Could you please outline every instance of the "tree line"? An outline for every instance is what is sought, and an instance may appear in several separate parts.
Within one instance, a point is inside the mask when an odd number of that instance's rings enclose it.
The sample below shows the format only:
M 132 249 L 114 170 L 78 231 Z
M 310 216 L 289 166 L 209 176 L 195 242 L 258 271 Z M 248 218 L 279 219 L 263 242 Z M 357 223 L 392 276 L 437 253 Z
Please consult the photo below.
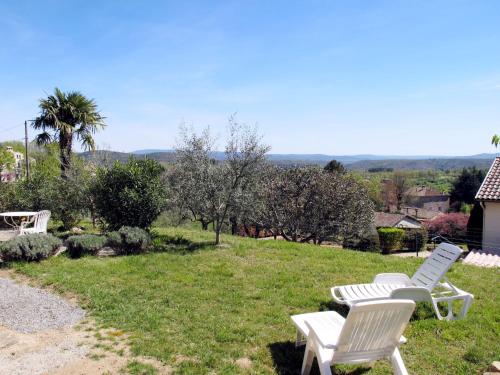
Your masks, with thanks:
M 324 169 L 317 167 L 301 167 L 281 168 L 267 163 L 266 155 L 270 149 L 256 128 L 238 122 L 234 116 L 229 118 L 228 135 L 225 143 L 223 160 L 216 160 L 211 156 L 216 149 L 215 139 L 207 127 L 200 135 L 185 126 L 181 128 L 179 143 L 176 147 L 175 162 L 166 167 L 151 159 L 140 160 L 130 159 L 125 164 L 117 162 L 103 166 L 90 160 L 85 162 L 73 154 L 73 143 L 78 140 L 86 150 L 95 150 L 93 133 L 105 127 L 104 119 L 94 101 L 77 92 L 64 92 L 56 88 L 53 94 L 39 101 L 40 114 L 31 124 L 39 133 L 36 138 L 37 149 L 31 179 L 1 186 L 0 210 L 13 209 L 51 209 L 54 218 L 61 221 L 63 230 L 69 230 L 85 217 L 90 217 L 95 224 L 113 230 L 125 225 L 149 228 L 160 213 L 167 211 L 179 221 L 190 220 L 199 222 L 202 229 L 214 228 L 216 245 L 220 243 L 220 235 L 224 230 L 236 234 L 243 228 L 252 227 L 292 241 L 321 243 L 327 240 L 360 236 L 372 225 L 374 207 L 364 186 L 346 172 L 341 164 L 333 161 Z

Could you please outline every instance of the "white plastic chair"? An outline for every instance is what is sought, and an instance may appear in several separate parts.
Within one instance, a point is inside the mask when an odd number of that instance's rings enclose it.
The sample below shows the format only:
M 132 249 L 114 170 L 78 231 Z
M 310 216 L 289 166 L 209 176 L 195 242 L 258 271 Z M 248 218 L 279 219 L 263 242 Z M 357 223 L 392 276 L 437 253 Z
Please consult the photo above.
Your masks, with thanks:
M 402 375 L 408 374 L 398 348 L 406 340 L 402 335 L 415 308 L 415 302 L 408 300 L 386 300 L 359 303 L 351 307 L 348 315 L 345 319 L 338 313 L 331 311 L 291 316 L 298 329 L 307 339 L 301 374 L 308 375 L 311 370 L 314 357 L 316 357 L 321 375 L 331 375 L 331 366 L 335 364 L 357 364 L 382 359 L 390 359 L 395 374 Z
M 38 212 L 28 221 L 21 223 L 19 230 L 20 235 L 28 234 L 41 233 L 47 233 L 48 222 L 51 216 L 51 212 L 47 210 L 43 210 Z M 32 224 L 34 226 L 27 227 Z
M 356 303 L 364 301 L 371 301 L 390 298 L 402 299 L 410 299 L 414 301 L 423 301 L 431 303 L 439 320 L 445 319 L 450 320 L 464 317 L 472 304 L 473 295 L 462 290 L 453 285 L 444 276 L 463 251 L 459 247 L 446 243 L 441 243 L 424 262 L 416 272 L 411 279 L 405 274 L 399 273 L 384 273 L 376 275 L 372 283 L 368 284 L 359 284 L 333 287 L 331 290 L 334 300 L 338 303 L 350 306 Z M 438 302 L 448 302 L 448 313 L 446 317 L 441 316 L 438 306 Z M 454 300 L 461 300 L 463 304 L 460 313 L 455 316 L 452 309 Z

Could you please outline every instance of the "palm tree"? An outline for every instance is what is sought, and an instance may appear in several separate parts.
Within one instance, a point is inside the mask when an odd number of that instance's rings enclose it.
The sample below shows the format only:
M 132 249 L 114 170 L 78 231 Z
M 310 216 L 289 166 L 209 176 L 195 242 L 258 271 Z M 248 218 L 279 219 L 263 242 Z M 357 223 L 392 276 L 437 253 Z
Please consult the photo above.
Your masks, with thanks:
M 32 125 L 35 129 L 43 131 L 35 137 L 37 144 L 44 145 L 53 142 L 58 142 L 60 150 L 60 160 L 61 176 L 66 177 L 66 171 L 70 168 L 72 152 L 73 142 L 75 136 L 86 150 L 95 150 L 95 143 L 92 136 L 96 131 L 105 127 L 104 118 L 99 112 L 95 100 L 87 98 L 79 92 L 75 91 L 65 93 L 56 87 L 53 95 L 49 95 L 46 99 L 41 99 L 39 106 L 41 113 L 34 121 Z
M 492 144 L 496 145 L 494 146 L 497 147 L 500 142 L 500 136 L 495 134 L 492 138 Z

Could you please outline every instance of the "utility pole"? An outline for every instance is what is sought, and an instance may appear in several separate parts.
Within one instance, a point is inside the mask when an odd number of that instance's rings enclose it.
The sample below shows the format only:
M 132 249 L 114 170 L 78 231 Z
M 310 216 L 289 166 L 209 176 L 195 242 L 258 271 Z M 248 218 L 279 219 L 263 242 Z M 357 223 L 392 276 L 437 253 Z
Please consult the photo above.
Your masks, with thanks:
M 24 122 L 25 130 L 25 160 L 26 172 L 26 176 L 27 180 L 30 180 L 29 160 L 28 149 L 28 134 L 27 121 Z

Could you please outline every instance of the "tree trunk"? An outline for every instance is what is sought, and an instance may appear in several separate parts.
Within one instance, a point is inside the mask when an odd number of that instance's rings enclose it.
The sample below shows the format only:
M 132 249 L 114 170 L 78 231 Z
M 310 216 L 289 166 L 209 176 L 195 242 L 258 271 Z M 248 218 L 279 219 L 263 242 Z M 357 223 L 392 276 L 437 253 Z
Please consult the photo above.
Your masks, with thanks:
M 231 224 L 231 233 L 233 236 L 238 234 L 238 229 L 237 220 L 235 216 L 231 216 L 229 219 Z
M 207 231 L 208 229 L 208 225 L 209 223 L 203 220 L 201 220 L 202 230 L 203 230 Z
M 220 241 L 220 229 L 218 225 L 216 227 L 215 233 L 216 231 L 215 245 L 219 245 Z
M 70 168 L 71 163 L 72 145 L 72 140 L 73 136 L 71 132 L 61 132 L 59 136 L 60 156 L 60 161 L 61 177 L 65 179 L 67 178 L 67 173 Z
M 258 239 L 260 234 L 261 228 L 262 227 L 258 224 L 256 224 L 255 227 L 255 238 Z

